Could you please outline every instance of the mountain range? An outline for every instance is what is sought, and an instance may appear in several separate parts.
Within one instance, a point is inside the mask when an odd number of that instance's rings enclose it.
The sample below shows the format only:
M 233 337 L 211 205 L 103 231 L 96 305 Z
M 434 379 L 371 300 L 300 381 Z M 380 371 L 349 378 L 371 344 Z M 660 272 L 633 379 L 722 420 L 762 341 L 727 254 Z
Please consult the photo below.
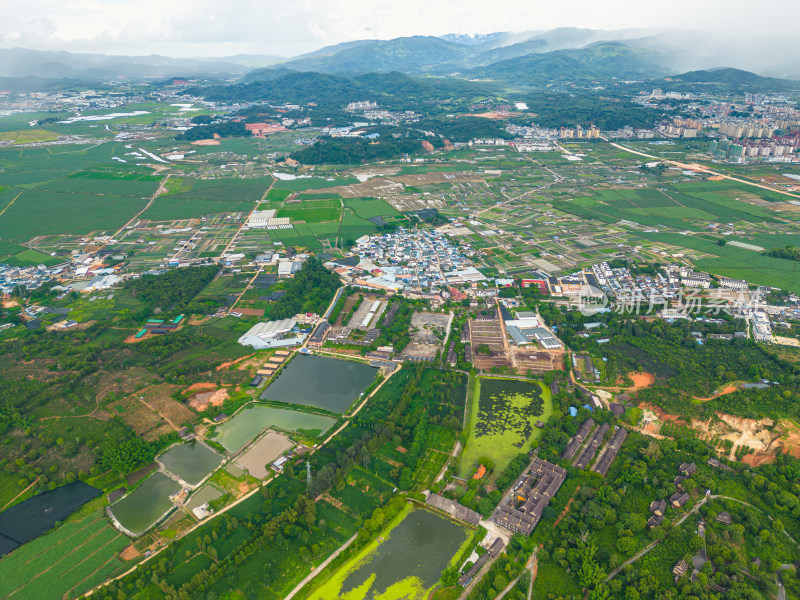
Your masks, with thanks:
M 612 80 L 649 80 L 691 71 L 710 72 L 719 68 L 745 69 L 761 75 L 786 79 L 800 79 L 800 60 L 789 58 L 800 55 L 800 37 L 735 39 L 696 30 L 627 29 L 614 31 L 573 28 L 560 28 L 547 31 L 505 32 L 477 35 L 414 36 L 383 40 L 358 40 L 341 43 L 288 59 L 271 56 L 239 55 L 230 57 L 182 59 L 159 56 L 119 56 L 40 51 L 18 48 L 0 49 L 0 77 L 31 77 L 93 81 L 178 77 L 190 79 L 240 80 L 247 83 L 270 80 L 295 72 L 353 75 L 376 72 L 383 73 L 398 72 L 410 75 L 455 76 L 466 79 L 494 80 L 507 84 L 536 87 L 560 81 L 601 82 Z

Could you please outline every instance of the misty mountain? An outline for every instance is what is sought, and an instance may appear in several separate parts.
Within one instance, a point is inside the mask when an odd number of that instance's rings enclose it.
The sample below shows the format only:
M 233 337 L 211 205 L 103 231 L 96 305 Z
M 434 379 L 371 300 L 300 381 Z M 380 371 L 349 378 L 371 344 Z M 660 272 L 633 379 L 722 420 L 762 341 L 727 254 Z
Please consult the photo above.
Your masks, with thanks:
M 475 35 L 447 35 L 439 37 L 414 36 L 385 40 L 360 40 L 327 47 L 281 63 L 280 68 L 329 73 L 353 73 L 398 71 L 410 74 L 434 74 L 469 73 L 482 67 L 502 63 L 499 67 L 507 79 L 522 80 L 525 76 L 507 77 L 514 65 L 503 62 L 519 58 L 518 67 L 534 66 L 533 81 L 540 72 L 555 72 L 562 63 L 583 79 L 590 76 L 583 67 L 596 67 L 595 79 L 658 77 L 666 74 L 723 67 L 740 68 L 762 74 L 782 77 L 800 75 L 800 63 L 791 62 L 776 70 L 775 56 L 800 56 L 800 37 L 744 38 L 740 36 L 724 36 L 697 30 L 626 29 L 609 31 L 566 27 L 551 30 Z M 616 44 L 613 59 L 607 56 L 591 57 L 596 50 L 576 55 L 568 51 L 588 49 L 604 43 Z M 255 72 L 249 75 L 248 80 L 264 79 L 267 74 Z M 566 54 L 535 58 L 556 51 L 565 51 Z
M 461 65 L 473 52 L 470 47 L 463 44 L 429 36 L 415 36 L 385 40 L 364 40 L 330 47 L 283 63 L 281 67 L 301 71 L 311 71 L 325 73 L 356 73 L 401 71 L 409 73 L 446 72 L 449 65 Z M 262 78 L 260 73 L 254 72 L 248 75 L 248 80 L 253 81 Z
M 672 72 L 666 63 L 665 57 L 656 52 L 633 48 L 622 42 L 599 42 L 582 49 L 559 50 L 538 54 L 534 53 L 502 61 L 472 70 L 469 74 L 475 77 L 502 81 L 518 85 L 539 86 L 555 82 L 600 81 L 610 79 L 647 79 L 663 76 Z
M 343 106 L 355 100 L 374 100 L 385 106 L 396 104 L 407 104 L 430 99 L 446 99 L 454 96 L 481 93 L 485 86 L 477 83 L 454 79 L 442 80 L 412 77 L 398 72 L 351 75 L 339 75 L 310 72 L 292 72 L 276 78 L 223 86 L 212 86 L 186 89 L 186 94 L 203 96 L 208 100 L 226 102 L 247 102 L 298 103 L 337 104 Z
M 689 84 L 701 84 L 705 85 L 714 84 L 741 89 L 750 88 L 761 91 L 787 91 L 800 89 L 800 82 L 785 79 L 761 76 L 751 72 L 732 68 L 721 68 L 717 69 L 692 71 L 664 78 L 664 82 L 668 83 Z
M 101 81 L 123 78 L 131 79 L 164 78 L 178 75 L 187 77 L 200 76 L 213 76 L 228 77 L 241 75 L 251 69 L 247 65 L 218 59 L 178 59 L 155 55 L 149 56 L 113 56 L 97 54 L 75 54 L 62 51 L 58 52 L 14 48 L 0 50 L 0 76 L 15 78 L 30 77 L 92 81 Z

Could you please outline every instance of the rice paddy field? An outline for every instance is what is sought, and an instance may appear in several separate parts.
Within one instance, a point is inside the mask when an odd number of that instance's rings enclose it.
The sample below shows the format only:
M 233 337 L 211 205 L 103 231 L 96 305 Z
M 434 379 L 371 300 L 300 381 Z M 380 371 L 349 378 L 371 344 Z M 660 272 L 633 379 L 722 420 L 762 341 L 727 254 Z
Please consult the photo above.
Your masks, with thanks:
M 126 568 L 117 555 L 129 542 L 127 538 L 116 530 L 105 517 L 101 509 L 86 515 L 72 518 L 59 527 L 24 545 L 0 561 L 0 597 L 13 599 L 46 598 L 74 598 L 96 585 L 120 573 Z
M 551 393 L 548 387 L 538 382 L 482 377 L 478 377 L 471 386 L 469 436 L 459 462 L 459 474 L 463 477 L 473 471 L 481 457 L 488 457 L 494 462 L 496 472 L 501 472 L 517 454 L 526 450 L 532 441 L 539 437 L 541 430 L 535 427 L 536 421 L 546 422 L 553 413 Z

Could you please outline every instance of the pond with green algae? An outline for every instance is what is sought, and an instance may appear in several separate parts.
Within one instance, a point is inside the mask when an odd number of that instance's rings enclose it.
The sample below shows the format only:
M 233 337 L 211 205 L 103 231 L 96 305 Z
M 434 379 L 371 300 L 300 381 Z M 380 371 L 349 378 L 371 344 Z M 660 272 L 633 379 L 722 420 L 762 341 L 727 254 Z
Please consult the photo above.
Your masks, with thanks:
M 424 509 L 412 509 L 408 506 L 380 536 L 334 573 L 332 577 L 310 595 L 310 600 L 423 600 L 429 596 L 431 590 L 452 558 L 467 539 L 469 530 L 448 519 Z
M 336 419 L 329 416 L 284 409 L 261 405 L 251 405 L 238 413 L 231 419 L 216 428 L 216 436 L 213 440 L 220 444 L 228 451 L 234 453 L 239 451 L 268 427 L 299 432 L 314 437 L 318 436 L 327 431 L 336 423 Z

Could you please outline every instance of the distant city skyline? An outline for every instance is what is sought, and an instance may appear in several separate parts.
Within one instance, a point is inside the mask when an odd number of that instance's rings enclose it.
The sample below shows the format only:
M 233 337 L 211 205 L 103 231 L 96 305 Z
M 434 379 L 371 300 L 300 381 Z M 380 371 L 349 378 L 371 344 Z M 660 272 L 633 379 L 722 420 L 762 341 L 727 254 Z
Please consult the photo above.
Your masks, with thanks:
M 177 57 L 221 57 L 239 54 L 259 54 L 289 57 L 333 44 L 362 39 L 388 39 L 410 35 L 481 34 L 505 31 L 515 32 L 570 27 L 601 29 L 656 28 L 698 29 L 735 36 L 783 36 L 793 34 L 800 17 L 800 5 L 792 0 L 762 0 L 758 5 L 740 0 L 677 0 L 665 5 L 626 0 L 573 0 L 567 4 L 533 0 L 506 2 L 493 11 L 477 0 L 407 0 L 403 2 L 366 2 L 362 0 L 303 0 L 291 3 L 268 1 L 259 3 L 246 0 L 171 0 L 31 0 L 24 2 L 5 2 L 0 10 L 0 46 L 125 55 L 158 54 Z M 767 18 L 755 17 L 753 10 L 757 5 L 758 15 L 771 15 Z

